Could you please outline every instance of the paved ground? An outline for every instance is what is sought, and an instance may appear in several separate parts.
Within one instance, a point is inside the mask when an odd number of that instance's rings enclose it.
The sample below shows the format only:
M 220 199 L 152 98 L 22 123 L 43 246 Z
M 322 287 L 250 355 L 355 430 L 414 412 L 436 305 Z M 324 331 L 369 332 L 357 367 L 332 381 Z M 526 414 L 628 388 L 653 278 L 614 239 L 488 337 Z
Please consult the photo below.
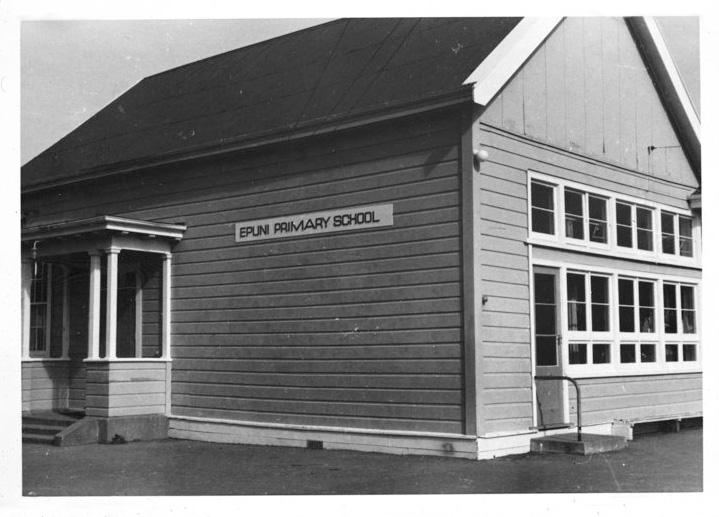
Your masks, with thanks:
M 675 434 L 654 434 L 637 437 L 626 450 L 586 457 L 563 455 L 520 455 L 484 461 L 408 456 L 394 456 L 368 453 L 222 444 L 174 440 L 116 445 L 93 445 L 63 448 L 31 444 L 23 445 L 23 494 L 32 496 L 131 495 L 374 494 L 547 493 L 646 492 L 702 492 L 702 428 L 685 430 Z

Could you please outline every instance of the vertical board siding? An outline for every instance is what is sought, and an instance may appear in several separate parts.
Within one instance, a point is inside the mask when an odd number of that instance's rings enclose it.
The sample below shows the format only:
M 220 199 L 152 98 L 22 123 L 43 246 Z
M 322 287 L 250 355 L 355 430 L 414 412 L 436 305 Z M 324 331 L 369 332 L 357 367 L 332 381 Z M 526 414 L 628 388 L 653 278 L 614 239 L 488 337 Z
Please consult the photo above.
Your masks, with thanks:
M 579 381 L 582 392 L 582 420 L 587 425 L 609 423 L 616 419 L 620 419 L 638 422 L 691 415 L 695 416 L 702 413 L 702 374 L 675 374 L 656 376 L 639 376 L 623 378 L 595 379 L 584 379 Z M 570 415 L 576 419 L 576 393 L 570 388 Z
M 28 205 L 42 206 L 38 220 L 85 217 L 101 213 L 156 221 L 183 222 L 189 226 L 184 239 L 173 251 L 173 336 L 172 413 L 178 415 L 294 424 L 458 433 L 463 432 L 460 199 L 458 152 L 460 125 L 456 112 L 415 117 L 333 137 L 318 137 L 309 144 L 294 144 L 175 168 L 171 167 L 104 181 L 79 194 L 63 188 L 64 206 L 55 201 L 56 191 L 28 198 Z M 236 244 L 234 240 L 234 222 L 383 203 L 394 204 L 394 226 Z M 143 296 L 143 344 L 152 348 L 159 319 L 154 313 L 160 305 L 150 281 Z M 88 406 L 102 401 L 101 396 L 87 379 Z
M 634 40 L 624 20 L 620 18 L 566 18 L 490 104 L 482 117 L 483 122 L 573 151 L 598 158 L 672 182 L 696 185 L 696 180 Z

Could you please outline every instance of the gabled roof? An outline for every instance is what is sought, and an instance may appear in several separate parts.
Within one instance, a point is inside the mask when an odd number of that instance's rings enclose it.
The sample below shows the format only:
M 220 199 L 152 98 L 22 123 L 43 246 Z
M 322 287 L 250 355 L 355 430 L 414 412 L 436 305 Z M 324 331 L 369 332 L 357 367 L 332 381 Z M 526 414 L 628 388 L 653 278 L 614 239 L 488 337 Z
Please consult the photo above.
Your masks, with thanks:
M 61 183 L 119 168 L 131 168 L 145 162 L 211 149 L 226 148 L 270 134 L 290 134 L 301 129 L 339 121 L 365 113 L 463 92 L 471 99 L 471 89 L 462 83 L 519 22 L 520 18 L 442 18 L 438 19 L 360 19 L 338 20 L 193 63 L 144 79 L 70 134 L 26 164 L 22 172 L 22 187 Z

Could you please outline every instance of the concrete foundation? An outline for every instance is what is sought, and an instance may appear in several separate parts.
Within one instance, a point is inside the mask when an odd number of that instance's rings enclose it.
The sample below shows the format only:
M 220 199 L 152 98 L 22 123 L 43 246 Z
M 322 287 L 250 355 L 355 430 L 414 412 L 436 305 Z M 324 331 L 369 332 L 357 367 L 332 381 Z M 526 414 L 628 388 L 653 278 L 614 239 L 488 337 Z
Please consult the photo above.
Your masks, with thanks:
M 54 445 L 61 446 L 74 446 L 95 443 L 124 443 L 138 441 L 148 441 L 166 439 L 168 435 L 168 418 L 163 415 L 139 415 L 131 416 L 103 418 L 99 417 L 87 417 L 75 423 L 54 437 Z
M 530 443 L 530 451 L 536 453 L 558 453 L 588 455 L 619 450 L 627 447 L 627 440 L 621 436 L 614 436 L 582 433 L 582 440 L 577 440 L 577 433 L 563 433 L 550 436 L 540 437 L 532 439 Z

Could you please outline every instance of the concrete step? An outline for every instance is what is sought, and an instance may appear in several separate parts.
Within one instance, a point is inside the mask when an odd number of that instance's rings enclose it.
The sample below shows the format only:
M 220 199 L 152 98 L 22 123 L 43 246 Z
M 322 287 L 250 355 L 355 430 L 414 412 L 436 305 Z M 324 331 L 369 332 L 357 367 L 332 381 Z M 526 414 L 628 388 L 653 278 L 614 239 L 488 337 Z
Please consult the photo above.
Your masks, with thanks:
M 531 439 L 529 451 L 541 454 L 548 453 L 557 453 L 587 455 L 595 454 L 623 449 L 627 447 L 627 441 L 624 437 L 583 433 L 581 441 L 577 440 L 577 432 L 565 433 Z
M 67 427 L 65 426 L 50 425 L 36 424 L 24 424 L 22 428 L 23 434 L 34 434 L 51 435 L 53 436 L 61 431 Z
M 23 425 L 44 425 L 66 427 L 78 420 L 78 418 L 58 413 L 32 413 L 23 415 L 22 419 Z
M 77 421 L 83 415 L 67 412 L 44 411 L 42 412 L 23 413 L 22 418 L 22 439 L 23 443 L 38 443 L 53 444 L 56 435 Z
M 23 433 L 22 438 L 22 443 L 37 443 L 42 444 L 53 445 L 54 441 L 54 435 L 38 434 L 27 433 Z

